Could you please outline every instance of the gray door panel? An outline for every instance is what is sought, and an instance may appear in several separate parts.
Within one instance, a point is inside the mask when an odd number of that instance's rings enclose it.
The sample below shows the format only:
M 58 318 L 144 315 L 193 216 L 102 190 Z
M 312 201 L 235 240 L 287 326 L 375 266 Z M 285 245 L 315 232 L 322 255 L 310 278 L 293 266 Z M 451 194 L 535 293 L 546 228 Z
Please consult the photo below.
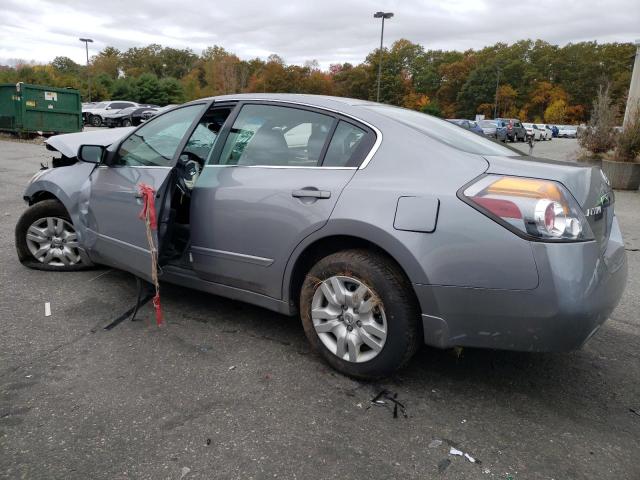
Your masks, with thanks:
M 249 290 L 276 298 L 281 298 L 282 276 L 288 259 L 297 244 L 308 235 L 322 227 L 327 221 L 343 189 L 355 173 L 355 169 L 309 168 L 282 168 L 234 166 L 206 166 L 203 171 L 192 194 L 191 215 L 193 268 L 199 276 L 207 280 Z
M 139 183 L 145 183 L 161 194 L 156 196 L 156 212 L 160 213 L 162 209 L 160 203 L 164 197 L 164 191 L 171 168 L 167 167 L 99 167 L 92 173 L 91 190 L 89 205 L 89 228 L 95 235 L 95 243 L 90 250 L 90 254 L 102 262 L 128 271 L 143 278 L 150 279 L 151 260 L 144 222 L 138 218 L 143 206 L 141 198 L 137 198 Z M 155 231 L 154 238 L 157 246 L 159 241 Z

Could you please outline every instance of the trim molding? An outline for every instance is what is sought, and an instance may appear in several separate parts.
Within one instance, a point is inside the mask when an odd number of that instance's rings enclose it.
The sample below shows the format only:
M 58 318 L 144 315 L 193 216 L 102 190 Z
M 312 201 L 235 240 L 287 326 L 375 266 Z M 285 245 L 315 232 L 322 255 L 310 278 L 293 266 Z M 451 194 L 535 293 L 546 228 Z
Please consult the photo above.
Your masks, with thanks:
M 257 265 L 267 267 L 273 264 L 274 260 L 269 258 L 255 256 L 246 254 L 242 254 L 234 252 L 212 249 L 196 246 L 192 246 L 191 249 L 194 253 L 227 260 L 238 261 Z

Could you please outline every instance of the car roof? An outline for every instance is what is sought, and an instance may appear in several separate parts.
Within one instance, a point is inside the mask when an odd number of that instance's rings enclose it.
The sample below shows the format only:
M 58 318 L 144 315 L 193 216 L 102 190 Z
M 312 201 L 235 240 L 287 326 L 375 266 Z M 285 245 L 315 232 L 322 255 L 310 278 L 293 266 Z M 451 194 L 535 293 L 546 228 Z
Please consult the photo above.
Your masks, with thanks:
M 326 108 L 334 108 L 365 105 L 373 105 L 376 103 L 371 101 L 351 98 L 331 96 L 306 94 L 272 93 L 245 93 L 241 94 L 231 94 L 205 98 L 204 100 L 209 100 L 213 99 L 218 102 L 238 100 L 239 101 L 262 100 L 290 102 L 297 103 Z
M 337 112 L 365 122 L 373 126 L 378 127 L 383 123 L 390 121 L 395 122 L 389 116 L 362 107 L 369 106 L 384 105 L 373 101 L 343 97 L 339 97 L 322 95 L 302 94 L 272 93 L 245 93 L 241 94 L 233 94 L 202 98 L 188 103 L 187 104 L 213 100 L 216 102 L 235 101 L 260 101 L 283 102 L 319 108 Z

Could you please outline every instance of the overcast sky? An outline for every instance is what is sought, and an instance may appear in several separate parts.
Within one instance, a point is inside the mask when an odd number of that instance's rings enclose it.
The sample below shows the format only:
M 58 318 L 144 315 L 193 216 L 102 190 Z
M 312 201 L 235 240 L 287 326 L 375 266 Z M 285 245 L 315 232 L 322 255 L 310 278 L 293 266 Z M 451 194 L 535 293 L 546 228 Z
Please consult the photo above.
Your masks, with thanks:
M 361 0 L 233 0 L 229 1 L 179 0 L 0 0 L 0 65 L 16 58 L 46 62 L 57 56 L 67 56 L 80 63 L 85 61 L 84 46 L 77 37 L 90 37 L 96 41 L 90 45 L 90 55 L 109 45 L 122 49 L 154 43 L 180 48 L 189 47 L 198 54 L 207 46 L 218 44 L 244 59 L 278 53 L 288 63 L 302 64 L 307 60 L 317 59 L 325 69 L 329 64 L 347 61 L 358 64 L 379 43 L 380 21 L 371 18 L 375 10 L 393 11 L 396 17 L 385 23 L 385 46 L 402 37 L 431 48 L 454 49 L 480 48 L 500 41 L 511 42 L 525 38 L 540 39 L 559 44 L 586 40 L 611 41 L 633 41 L 640 37 L 640 0 L 581 0 L 577 1 L 545 0 L 488 1 L 484 0 L 380 0 L 376 2 Z

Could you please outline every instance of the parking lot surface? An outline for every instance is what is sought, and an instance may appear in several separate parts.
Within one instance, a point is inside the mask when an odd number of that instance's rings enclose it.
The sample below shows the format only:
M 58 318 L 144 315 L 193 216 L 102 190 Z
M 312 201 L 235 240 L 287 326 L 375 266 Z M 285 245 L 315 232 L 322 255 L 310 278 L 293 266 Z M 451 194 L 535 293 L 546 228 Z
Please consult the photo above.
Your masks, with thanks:
M 0 477 L 15 479 L 170 479 L 363 478 L 640 479 L 640 192 L 618 192 L 616 207 L 628 250 L 629 280 L 626 292 L 611 318 L 581 351 L 559 354 L 533 354 L 467 349 L 457 352 L 423 348 L 404 371 L 380 384 L 361 383 L 339 375 L 310 352 L 299 320 L 178 286 L 162 285 L 166 326 L 157 328 L 148 305 L 139 313 L 139 322 L 125 322 L 109 332 L 101 328 L 134 304 L 135 280 L 127 273 L 105 269 L 60 274 L 27 270 L 17 261 L 13 243 L 13 227 L 25 207 L 21 196 L 28 179 L 50 155 L 41 145 L 0 141 L 0 320 Z M 574 140 L 556 140 L 536 145 L 536 154 L 563 158 L 576 150 Z M 384 388 L 394 393 L 407 410 L 394 418 L 390 404 L 372 405 L 370 401 Z M 470 455 L 478 462 L 450 454 L 451 446 Z M 45 317 L 44 302 L 51 302 L 51 316 Z

